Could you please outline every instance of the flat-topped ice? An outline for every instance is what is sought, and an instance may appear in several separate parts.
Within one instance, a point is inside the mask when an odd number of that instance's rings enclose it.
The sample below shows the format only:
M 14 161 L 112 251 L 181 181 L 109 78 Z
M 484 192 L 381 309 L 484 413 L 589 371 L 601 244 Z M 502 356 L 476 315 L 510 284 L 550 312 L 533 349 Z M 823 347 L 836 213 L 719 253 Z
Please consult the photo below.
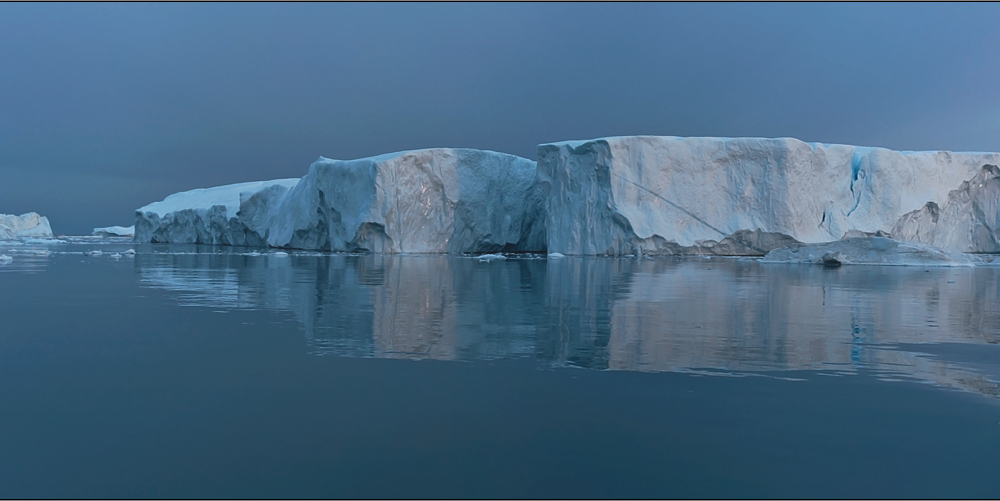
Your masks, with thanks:
M 802 142 L 796 139 L 630 136 L 538 145 L 539 162 L 491 151 L 441 148 L 396 152 L 355 160 L 317 159 L 304 178 L 232 185 L 176 194 L 137 211 L 136 241 L 207 243 L 383 253 L 489 253 L 501 251 L 529 251 L 568 255 L 681 254 L 758 255 L 793 244 L 837 241 L 847 236 L 885 236 L 959 252 L 1000 252 L 1000 168 L 1000 154 L 897 151 L 874 147 Z
M 798 244 L 772 250 L 761 261 L 771 263 L 817 264 L 833 267 L 844 265 L 934 266 L 972 266 L 979 261 L 968 254 L 949 251 L 929 245 L 910 242 L 904 242 L 882 237 L 853 237 L 837 241 L 817 244 Z
M 252 194 L 272 185 L 279 185 L 290 188 L 298 182 L 298 178 L 267 181 L 247 182 L 207 188 L 201 188 L 173 194 L 166 197 L 163 201 L 152 203 L 136 210 L 139 212 L 156 214 L 161 217 L 173 212 L 190 209 L 210 209 L 215 206 L 225 206 L 227 218 L 235 217 L 241 203 L 241 194 L 248 193 Z
M 127 227 L 119 226 L 114 226 L 94 228 L 92 234 L 93 236 L 112 237 L 133 237 L 134 235 L 135 225 Z
M 51 237 L 53 236 L 49 222 L 47 218 L 34 212 L 29 212 L 19 216 L 4 214 L 0 214 L 0 240 L 8 240 L 32 237 Z
M 632 136 L 543 144 L 538 146 L 538 179 L 546 199 L 548 251 L 572 255 L 672 254 L 699 253 L 760 255 L 789 243 L 788 239 L 809 243 L 834 241 L 851 232 L 890 234 L 904 215 L 925 207 L 928 202 L 945 203 L 951 191 L 978 174 L 987 165 L 1000 164 L 1000 153 L 900 152 L 881 148 L 805 142 L 789 138 L 688 138 L 669 136 Z M 956 251 L 997 252 L 1000 248 L 984 244 L 966 245 L 954 239 L 940 239 L 936 244 Z M 921 238 L 912 231 L 899 237 L 919 242 Z M 979 217 L 967 212 L 961 218 Z
M 137 210 L 134 231 L 134 241 L 141 243 L 185 243 L 263 246 L 262 239 L 238 217 L 242 205 L 252 199 L 256 202 L 269 201 L 274 198 L 258 196 L 266 192 L 272 196 L 275 192 L 282 194 L 298 183 L 299 179 L 280 179 L 278 180 L 241 183 L 210 188 L 196 189 L 170 195 L 160 202 L 152 203 Z

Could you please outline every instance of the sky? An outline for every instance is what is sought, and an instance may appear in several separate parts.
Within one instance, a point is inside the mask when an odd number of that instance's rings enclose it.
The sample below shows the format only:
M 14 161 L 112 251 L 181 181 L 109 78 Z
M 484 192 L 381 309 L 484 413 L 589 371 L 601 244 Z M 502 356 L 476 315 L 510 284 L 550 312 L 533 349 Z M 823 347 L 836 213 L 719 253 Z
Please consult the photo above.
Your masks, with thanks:
M 538 143 L 626 135 L 795 137 L 807 141 L 877 146 L 906 150 L 1000 151 L 1000 40 L 996 29 L 1000 4 L 677 4 L 619 3 L 413 4 L 277 3 L 29 4 L 0 3 L 0 213 L 38 212 L 48 217 L 55 234 L 89 234 L 94 227 L 133 224 L 135 209 L 178 191 L 240 182 L 303 176 L 317 157 L 350 159 L 403 150 L 436 147 L 480 148 L 534 158 Z

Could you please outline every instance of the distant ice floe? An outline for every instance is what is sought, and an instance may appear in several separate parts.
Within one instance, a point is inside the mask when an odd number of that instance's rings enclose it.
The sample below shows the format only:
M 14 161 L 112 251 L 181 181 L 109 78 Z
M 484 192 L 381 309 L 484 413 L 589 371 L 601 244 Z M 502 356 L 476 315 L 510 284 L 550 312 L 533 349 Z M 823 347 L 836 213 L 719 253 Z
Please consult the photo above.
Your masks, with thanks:
M 96 228 L 93 229 L 92 236 L 109 237 L 134 237 L 135 225 L 127 227 L 119 226 L 115 226 Z
M 0 264 L 4 264 L 9 263 L 13 261 L 13 257 L 8 255 L 2 254 L 0 254 Z
M 508 258 L 501 254 L 485 254 L 477 257 L 480 262 L 488 262 L 496 260 L 505 260 Z

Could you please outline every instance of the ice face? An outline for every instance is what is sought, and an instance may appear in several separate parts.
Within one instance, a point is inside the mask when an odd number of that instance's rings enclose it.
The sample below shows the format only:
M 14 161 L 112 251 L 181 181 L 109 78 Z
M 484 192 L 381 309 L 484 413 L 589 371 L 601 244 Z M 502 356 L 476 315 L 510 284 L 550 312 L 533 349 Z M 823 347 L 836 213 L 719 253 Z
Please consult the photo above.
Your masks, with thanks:
M 538 145 L 538 163 L 511 155 L 480 150 L 439 148 L 401 152 L 348 161 L 321 158 L 312 164 L 305 178 L 240 184 L 179 193 L 137 211 L 135 241 L 265 246 L 330 251 L 390 253 L 488 253 L 516 251 L 548 252 L 554 255 L 679 255 L 702 254 L 763 256 L 773 249 L 804 243 L 813 244 L 855 236 L 884 236 L 960 252 L 1000 252 L 1000 169 L 1000 153 L 901 152 L 880 148 L 805 142 L 789 138 L 698 138 L 633 136 Z
M 52 237 L 53 235 L 47 218 L 34 212 L 30 212 L 17 216 L 4 214 L 0 214 L 0 240 L 9 240 L 30 237 Z
M 798 242 L 815 243 L 839 240 L 850 232 L 895 234 L 893 228 L 904 215 L 922 208 L 927 202 L 944 203 L 950 192 L 975 176 L 987 164 L 997 165 L 1000 153 L 900 152 L 888 149 L 802 142 L 796 139 L 724 138 L 691 138 L 638 136 L 543 144 L 538 147 L 538 177 L 547 205 L 547 251 L 578 255 L 683 254 L 697 253 L 762 255 L 772 249 Z M 970 248 L 948 239 L 936 240 L 950 250 L 964 251 Z M 911 238 L 912 233 L 899 232 L 899 238 Z
M 211 188 L 192 190 L 171 195 L 162 201 L 147 205 L 136 211 L 136 223 L 134 227 L 134 240 L 139 243 L 186 243 L 240 245 L 262 245 L 264 240 L 251 228 L 237 215 L 246 204 L 248 210 L 254 212 L 261 210 L 254 205 L 269 202 L 273 199 L 253 196 L 263 191 L 283 193 L 298 183 L 299 179 L 279 179 L 281 180 L 242 183 Z
M 368 251 L 380 253 L 446 253 L 514 251 L 543 251 L 545 246 L 541 198 L 535 182 L 535 162 L 515 156 L 480 150 L 438 148 L 414 151 L 350 161 L 319 158 L 298 185 L 286 195 L 270 220 L 268 244 L 277 247 L 342 251 Z

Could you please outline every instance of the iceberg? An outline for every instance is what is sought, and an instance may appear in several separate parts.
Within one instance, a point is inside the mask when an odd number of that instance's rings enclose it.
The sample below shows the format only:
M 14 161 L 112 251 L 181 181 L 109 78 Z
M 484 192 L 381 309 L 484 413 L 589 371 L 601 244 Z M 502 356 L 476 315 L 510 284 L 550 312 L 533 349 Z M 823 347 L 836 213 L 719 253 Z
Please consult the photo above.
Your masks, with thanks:
M 34 212 L 30 212 L 17 216 L 4 214 L 0 214 L 0 240 L 11 240 L 30 237 L 37 238 L 53 236 L 49 222 L 47 218 Z
M 472 253 L 545 251 L 543 201 L 536 180 L 536 163 L 517 156 L 481 150 L 437 148 L 401 152 L 348 161 L 319 158 L 303 178 L 223 186 L 180 193 L 136 210 L 135 241 L 142 243 L 193 243 L 254 246 L 329 251 L 392 253 Z
M 1000 169 L 995 165 L 987 164 L 971 179 L 949 193 L 943 203 L 928 202 L 921 208 L 906 214 L 895 224 L 891 232 L 892 237 L 902 240 L 933 245 L 938 247 L 973 253 L 1000 253 L 1000 244 L 998 240 L 1000 225 L 1000 211 L 997 206 L 1000 201 Z
M 348 252 L 399 253 L 467 253 L 546 252 L 551 255 L 701 255 L 764 256 L 774 249 L 854 238 L 888 237 L 899 241 L 936 246 L 947 252 L 1000 253 L 1000 153 L 911 152 L 869 147 L 805 142 L 793 139 L 632 136 L 540 144 L 537 163 L 517 156 L 483 150 L 438 148 L 399 152 L 354 160 L 317 159 L 303 178 L 230 185 L 175 194 L 136 211 L 135 242 L 194 243 Z
M 536 163 L 517 156 L 481 150 L 437 148 L 395 153 L 348 161 L 321 158 L 312 164 L 307 174 L 281 201 L 268 219 L 267 243 L 274 247 L 354 252 L 359 251 L 382 253 L 481 253 L 519 251 L 543 251 L 545 246 L 543 202 L 535 181 Z
M 137 210 L 135 216 L 134 241 L 138 243 L 185 243 L 262 246 L 264 242 L 258 231 L 256 213 L 266 212 L 268 208 L 259 206 L 273 201 L 298 183 L 300 179 L 278 179 L 280 180 L 241 183 L 210 188 L 196 189 L 171 195 L 162 201 L 150 204 Z M 240 211 L 245 209 L 250 216 L 239 217 Z
M 763 255 L 774 249 L 800 243 L 832 242 L 851 235 L 886 235 L 917 243 L 932 243 L 952 252 L 996 252 L 997 217 L 995 174 L 981 188 L 975 183 L 986 165 L 1000 164 L 1000 153 L 901 152 L 880 148 L 805 142 L 790 138 L 699 138 L 631 136 L 538 145 L 538 181 L 546 202 L 547 251 L 570 255 L 695 254 Z M 936 212 L 945 219 L 933 219 L 927 202 L 949 209 Z M 949 198 L 950 191 L 962 190 L 965 182 L 970 193 Z M 961 236 L 944 235 L 961 221 Z
M 875 236 L 873 237 L 854 237 L 832 242 L 813 244 L 799 244 L 772 250 L 760 261 L 770 263 L 786 263 L 819 264 L 829 267 L 838 267 L 845 264 L 864 265 L 919 266 L 973 266 L 979 262 L 974 257 L 958 252 L 950 251 L 925 244 L 899 241 L 888 238 Z
M 135 225 L 127 227 L 117 226 L 94 228 L 92 235 L 94 236 L 109 237 L 133 237 L 134 235 Z

